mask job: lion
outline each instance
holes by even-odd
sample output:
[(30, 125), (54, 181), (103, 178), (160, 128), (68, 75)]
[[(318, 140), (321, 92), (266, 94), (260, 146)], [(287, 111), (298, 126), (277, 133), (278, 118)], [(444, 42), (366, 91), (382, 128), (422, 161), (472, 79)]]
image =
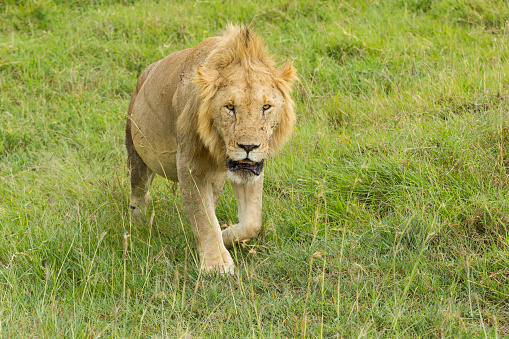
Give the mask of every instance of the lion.
[[(148, 66), (140, 75), (130, 101), (126, 126), (126, 144), (131, 185), (130, 208), (133, 221), (140, 221), (143, 217), (150, 197), (149, 188), (155, 174), (179, 183), (186, 211), (189, 217), (200, 260), (200, 268), (207, 272), (234, 273), (234, 261), (226, 248), (235, 242), (248, 240), (260, 233), (262, 218), (262, 194), (265, 160), (282, 147), (291, 134), (295, 120), (294, 103), (290, 95), (292, 84), (297, 78), (296, 71), (289, 60), (276, 69), (261, 39), (247, 26), (230, 24), (221, 36), (207, 38), (195, 47), (176, 52)], [(230, 181), (238, 206), (238, 223), (222, 230), (214, 211), (227, 176)]]

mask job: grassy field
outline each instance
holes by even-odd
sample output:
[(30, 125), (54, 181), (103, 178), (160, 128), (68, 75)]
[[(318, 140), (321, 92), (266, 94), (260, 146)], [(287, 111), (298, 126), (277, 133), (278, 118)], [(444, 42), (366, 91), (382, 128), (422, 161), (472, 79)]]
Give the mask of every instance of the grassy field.
[[(509, 3), (496, 0), (465, 0), (319, 1), (315, 0), (231, 1), (0, 0), (0, 337), (16, 338), (190, 338), (508, 338), (509, 332)], [(204, 38), (219, 34), (228, 21), (250, 23), (280, 62), (292, 59), (302, 79), (293, 92), (299, 121), (291, 142), (265, 169), (264, 229), (258, 238), (233, 250), (238, 270), (234, 277), (204, 276), (197, 268), (197, 253), (177, 186), (157, 178), (152, 190), (154, 218), (143, 227), (132, 225), (128, 213), (129, 186), (124, 143), (124, 124), (130, 93), (143, 67), (177, 50), (194, 46)], [(218, 217), (223, 224), (236, 222), (236, 204), (228, 184), (218, 206)]]

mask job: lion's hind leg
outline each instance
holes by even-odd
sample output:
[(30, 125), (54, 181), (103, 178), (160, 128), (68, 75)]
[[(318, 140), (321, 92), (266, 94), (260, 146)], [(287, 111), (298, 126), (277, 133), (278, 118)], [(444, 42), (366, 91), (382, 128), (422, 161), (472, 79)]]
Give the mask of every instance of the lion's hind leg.
[(150, 194), (149, 189), (155, 174), (144, 162), (141, 157), (137, 153), (133, 143), (130, 126), (130, 120), (128, 119), (126, 127), (126, 146), (128, 153), (128, 164), (130, 172), (131, 189), (130, 200), (130, 211), (133, 222), (138, 223), (142, 222), (146, 213), (146, 207), (150, 199)]
[(129, 207), (133, 222), (137, 223), (141, 223), (144, 219), (146, 212), (147, 205), (150, 200), (150, 193), (149, 189), (152, 181), (155, 175), (156, 174), (152, 171), (145, 165), (144, 168), (137, 167), (133, 166), (131, 168), (131, 186), (130, 205)]

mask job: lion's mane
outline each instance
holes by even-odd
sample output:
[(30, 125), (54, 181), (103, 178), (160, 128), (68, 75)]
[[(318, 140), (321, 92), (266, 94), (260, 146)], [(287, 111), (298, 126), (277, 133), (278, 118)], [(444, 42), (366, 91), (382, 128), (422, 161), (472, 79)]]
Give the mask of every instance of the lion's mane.
[[(248, 74), (253, 71), (269, 74), (284, 97), (283, 110), (280, 120), (269, 141), (270, 153), (274, 153), (289, 139), (295, 120), (294, 103), (291, 97), (291, 82), (297, 78), (295, 70), (289, 61), (285, 62), (281, 67), (274, 69), (274, 62), (263, 45), (263, 41), (247, 26), (230, 24), (222, 35), (222, 39), (215, 50), (211, 52), (202, 65), (198, 66), (194, 79), (195, 86), (188, 102), (177, 122), (177, 130), (186, 149), (195, 151), (189, 159), (189, 167), (197, 170), (196, 165), (206, 161), (215, 163), (217, 167), (223, 167), (225, 162), (225, 145), (220, 135), (214, 126), (211, 105), (211, 101), (219, 88), (231, 79), (236, 77), (237, 73), (244, 72)], [(213, 74), (218, 76), (211, 76), (211, 69)], [(228, 71), (235, 69), (234, 73)], [(203, 72), (205, 68), (209, 72)]]

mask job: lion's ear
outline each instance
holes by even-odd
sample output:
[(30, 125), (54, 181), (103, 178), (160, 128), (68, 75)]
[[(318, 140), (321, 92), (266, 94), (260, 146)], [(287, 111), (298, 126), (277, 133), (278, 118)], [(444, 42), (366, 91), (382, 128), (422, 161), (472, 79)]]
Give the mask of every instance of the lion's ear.
[(217, 80), (219, 76), (219, 72), (216, 70), (210, 69), (201, 65), (199, 65), (196, 71), (196, 74), (194, 80), (195, 83), (205, 87), (215, 83)]
[(292, 84), (293, 82), (294, 81), (298, 79), (296, 70), (292, 64), (289, 60), (286, 60), (284, 64), (276, 69), (274, 71), (275, 76), (280, 79), (288, 83), (288, 84)]

